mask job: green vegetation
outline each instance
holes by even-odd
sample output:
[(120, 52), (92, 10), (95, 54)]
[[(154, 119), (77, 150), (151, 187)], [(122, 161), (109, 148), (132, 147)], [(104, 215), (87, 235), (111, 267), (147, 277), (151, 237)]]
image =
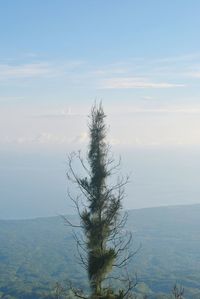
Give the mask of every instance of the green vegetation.
[[(80, 153), (77, 155), (73, 154), (69, 156), (69, 168), (68, 177), (76, 186), (79, 192), (76, 197), (69, 193), (69, 197), (74, 204), (81, 223), (78, 227), (82, 229), (83, 233), (82, 239), (75, 234), (75, 238), (78, 249), (81, 264), (86, 270), (88, 275), (91, 294), (90, 298), (118, 298), (122, 299), (128, 296), (134, 285), (131, 279), (127, 276), (123, 281), (123, 288), (117, 292), (110, 284), (111, 277), (108, 275), (112, 272), (113, 268), (126, 266), (131, 257), (131, 253), (127, 252), (130, 245), (132, 236), (130, 232), (125, 231), (124, 227), (127, 220), (126, 214), (122, 215), (121, 211), (122, 207), (122, 200), (124, 196), (124, 186), (127, 182), (127, 179), (117, 177), (114, 184), (108, 183), (108, 180), (119, 167), (119, 163), (115, 164), (114, 160), (109, 151), (109, 147), (106, 143), (106, 134), (105, 115), (101, 104), (93, 107), (91, 112), (89, 128), (90, 138), (90, 143), (86, 162), (81, 158)], [(75, 167), (73, 167), (74, 158), (80, 162), (82, 167), (86, 174), (81, 179), (76, 173)], [(77, 225), (73, 225), (66, 217), (66, 222), (71, 227), (77, 227)], [(84, 296), (81, 294), (73, 288), (75, 295)], [(115, 281), (123, 279), (120, 277), (115, 277)]]
[[(129, 211), (127, 227), (133, 232), (135, 250), (141, 242), (141, 248), (129, 266), (129, 270), (132, 274), (137, 273), (138, 279), (138, 285), (135, 291), (139, 294), (144, 294), (148, 293), (148, 298), (160, 298), (170, 293), (173, 286), (176, 281), (184, 286), (186, 298), (196, 299), (200, 297), (200, 236), (199, 232), (200, 222), (200, 205), (187, 206), (156, 208)], [(63, 220), (59, 217), (53, 217), (30, 220), (10, 221), (0, 221), (0, 293), (12, 296), (6, 298), (22, 298), (26, 299), (33, 298), (44, 298), (44, 294), (48, 295), (54, 287), (57, 281), (61, 282), (70, 279), (74, 285), (81, 289), (88, 290), (87, 276), (84, 271), (77, 263), (75, 246), (70, 229), (65, 226)], [(69, 216), (70, 221), (77, 222), (76, 216)]]

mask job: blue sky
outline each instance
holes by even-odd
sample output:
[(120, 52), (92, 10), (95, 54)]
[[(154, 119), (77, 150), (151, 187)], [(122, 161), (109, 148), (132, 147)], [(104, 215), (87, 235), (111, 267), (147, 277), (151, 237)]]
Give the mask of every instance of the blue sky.
[(95, 62), (108, 62), (120, 59), (139, 57), (155, 58), (180, 55), (197, 51), (199, 44), (198, 34), (199, 22), (199, 11), (200, 5), (198, 0), (189, 2), (185, 0), (179, 0), (162, 2), (158, 0), (146, 1), (115, 1), (98, 1), (94, 0), (78, 1), (76, 0), (72, 1), (60, 0), (55, 2), (51, 0), (47, 1), (32, 0), (28, 1), (23, 0), (15, 1), (8, 0), (1, 3), (1, 57), (7, 59), (11, 58), (22, 59), (23, 54), (31, 53), (41, 55), (41, 58), (58, 59), (81, 59)]
[[(161, 154), (174, 149), (185, 152), (189, 148), (190, 153), (200, 147), (200, 41), (199, 36), (200, 20), (199, 16), (200, 4), (198, 0), (149, 1), (79, 0), (68, 1), (8, 0), (0, 3), (0, 159), (4, 162), (0, 168), (1, 176), (7, 167), (7, 174), (4, 178), (4, 192), (1, 197), (11, 206), (16, 196), (6, 191), (9, 185), (9, 178), (12, 174), (13, 157), (28, 165), (21, 169), (21, 182), (28, 176), (24, 169), (35, 167), (35, 155), (44, 156), (48, 153), (50, 166), (52, 157), (58, 156), (61, 162), (70, 150), (87, 147), (87, 116), (94, 101), (102, 100), (110, 128), (108, 139), (116, 151), (122, 154), (140, 149), (145, 152), (153, 149)], [(138, 193), (136, 202), (127, 206), (136, 207), (159, 205), (152, 194), (151, 201), (145, 201), (145, 194)], [(196, 178), (195, 160), (191, 164), (190, 177)], [(16, 204), (20, 199), (21, 183), (14, 183), (18, 193)], [(157, 166), (158, 181), (166, 169)], [(149, 163), (147, 158), (140, 168), (148, 172)], [(174, 203), (167, 196), (159, 204), (163, 205)], [(185, 186), (187, 179), (179, 177), (179, 186)], [(21, 157), (22, 152), (26, 157), (30, 155), (30, 161)], [(170, 171), (166, 171), (166, 180), (170, 178)], [(43, 188), (44, 194), (48, 184), (44, 182)], [(29, 180), (36, 177), (30, 172)], [(38, 168), (38, 178), (43, 176)], [(198, 199), (188, 200), (182, 202), (194, 202)], [(177, 177), (181, 172), (177, 165)], [(28, 207), (24, 211), (23, 215), (29, 212)], [(33, 204), (33, 193), (29, 198)], [(39, 207), (40, 197), (35, 208)], [(54, 208), (46, 214), (55, 212)], [(49, 173), (49, 180), (53, 179)], [(144, 175), (144, 180), (149, 180)]]

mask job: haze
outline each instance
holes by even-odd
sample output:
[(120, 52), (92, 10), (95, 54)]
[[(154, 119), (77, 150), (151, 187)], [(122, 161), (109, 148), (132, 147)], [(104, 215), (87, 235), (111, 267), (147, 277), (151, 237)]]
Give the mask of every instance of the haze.
[(122, 174), (131, 173), (131, 182), (127, 187), (127, 196), (124, 202), (125, 209), (155, 206), (200, 203), (198, 181), (200, 154), (200, 61), (199, 18), (200, 2), (182, 0), (162, 2), (158, 0), (148, 1), (137, 1), (127, 0), (124, 5), (115, 1), (52, 1), (26, 0), (12, 1), (8, 0), (1, 4), (0, 17), (0, 33), (1, 39), (0, 58), (0, 218), (27, 218), (73, 212), (66, 199), (66, 155), (74, 150), (87, 149), (88, 138), (87, 131), (88, 115), (93, 102), (102, 100), (109, 128), (108, 140), (117, 156), (122, 156)]

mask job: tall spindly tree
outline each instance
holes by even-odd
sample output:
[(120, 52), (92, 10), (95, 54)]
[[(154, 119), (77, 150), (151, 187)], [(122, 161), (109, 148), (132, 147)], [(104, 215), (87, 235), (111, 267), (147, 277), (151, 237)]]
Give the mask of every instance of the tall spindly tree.
[[(74, 203), (80, 218), (80, 225), (74, 225), (67, 219), (68, 224), (74, 227), (80, 226), (83, 231), (83, 238), (75, 236), (79, 253), (80, 261), (87, 271), (91, 290), (91, 298), (123, 298), (127, 296), (134, 285), (130, 279), (126, 279), (127, 288), (114, 293), (113, 288), (108, 286), (107, 282), (114, 267), (120, 268), (126, 265), (133, 254), (128, 250), (131, 240), (131, 234), (125, 231), (124, 226), (128, 215), (121, 213), (122, 205), (122, 200), (124, 196), (124, 186), (126, 185), (128, 178), (118, 177), (116, 183), (111, 185), (110, 177), (117, 171), (120, 165), (120, 161), (116, 164), (110, 153), (110, 148), (106, 141), (107, 129), (105, 123), (105, 114), (101, 104), (93, 107), (91, 111), (89, 126), (89, 134), (90, 140), (86, 163), (82, 158), (80, 153), (70, 155), (69, 160), (69, 167), (68, 178), (77, 185), (80, 194), (74, 198), (69, 192), (69, 197)], [(83, 177), (79, 177), (73, 164), (74, 158), (78, 159), (87, 175)], [(79, 292), (73, 289), (75, 294), (79, 297), (85, 297)], [(116, 279), (116, 277), (111, 278)]]

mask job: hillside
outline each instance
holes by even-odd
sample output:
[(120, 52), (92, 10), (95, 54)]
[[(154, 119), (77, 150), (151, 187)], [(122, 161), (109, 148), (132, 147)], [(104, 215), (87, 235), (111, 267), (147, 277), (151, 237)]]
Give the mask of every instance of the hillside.
[[(129, 266), (129, 270), (132, 274), (137, 273), (139, 283), (136, 289), (137, 292), (142, 294), (146, 292), (153, 298), (157, 295), (162, 293), (169, 294), (173, 286), (176, 281), (184, 285), (186, 298), (200, 298), (200, 236), (199, 232), (200, 222), (200, 205), (192, 205), (190, 206), (180, 206), (142, 209), (129, 211), (129, 215), (127, 228), (133, 232), (134, 238), (134, 248), (137, 249), (141, 243), (141, 248)], [(87, 278), (84, 272), (77, 263), (75, 255), (75, 246), (71, 231), (65, 224), (61, 217), (53, 217), (49, 218), (42, 218), (27, 220), (0, 220), (0, 294), (6, 294), (12, 296), (6, 298), (40, 298), (51, 289), (52, 289), (56, 281), (62, 281), (69, 279), (81, 288), (87, 288)], [(72, 220), (77, 217), (70, 216)]]

